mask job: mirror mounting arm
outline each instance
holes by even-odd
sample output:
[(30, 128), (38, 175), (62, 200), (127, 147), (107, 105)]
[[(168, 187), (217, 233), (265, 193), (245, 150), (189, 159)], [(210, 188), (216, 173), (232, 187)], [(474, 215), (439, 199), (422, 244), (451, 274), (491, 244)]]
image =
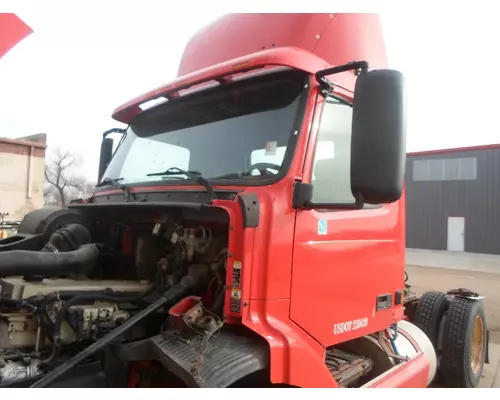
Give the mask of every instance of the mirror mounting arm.
[(359, 210), (363, 209), (365, 203), (361, 200), (357, 199), (355, 203), (319, 203), (307, 202), (301, 207), (296, 207), (308, 210), (314, 209), (317, 210), (332, 210), (336, 211)]
[(102, 134), (103, 138), (103, 141), (109, 134), (114, 133), (119, 133), (124, 134), (126, 133), (126, 129), (120, 128), (112, 128), (106, 131)]
[(334, 92), (335, 85), (327, 77), (327, 76), (345, 72), (350, 71), (354, 71), (354, 76), (359, 76), (368, 72), (369, 66), (368, 62), (364, 61), (354, 61), (346, 64), (318, 71), (315, 75), (317, 81), (321, 87), (321, 91), (322, 95), (326, 97), (330, 95)]
[(333, 67), (318, 71), (315, 75), (317, 81), (321, 84), (326, 76), (332, 75), (349, 71), (353, 71), (356, 76), (367, 73), (369, 68), (369, 65), (367, 61), (355, 61), (345, 64)]
[(313, 185), (311, 184), (300, 182), (295, 182), (292, 195), (292, 209), (303, 209), (307, 210), (316, 209), (324, 209), (340, 211), (343, 210), (356, 210), (363, 209), (365, 203), (359, 194), (354, 195), (355, 199), (354, 203), (316, 203), (312, 201)]

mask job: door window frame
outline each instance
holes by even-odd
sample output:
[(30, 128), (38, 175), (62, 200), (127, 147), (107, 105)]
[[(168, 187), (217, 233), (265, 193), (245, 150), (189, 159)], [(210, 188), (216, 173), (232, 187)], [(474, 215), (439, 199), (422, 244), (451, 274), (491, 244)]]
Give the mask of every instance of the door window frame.
[[(316, 94), (317, 98), (310, 130), (302, 173), (303, 182), (313, 184), (313, 174), (316, 156), (317, 144), (320, 133), (322, 119), (326, 104), (330, 101), (342, 104), (342, 102), (335, 96), (327, 95), (323, 95), (319, 89)], [(350, 210), (348, 209), (325, 209), (315, 208), (314, 211), (319, 212), (348, 212), (368, 210), (379, 209), (385, 206), (381, 204), (374, 205), (370, 204), (364, 204), (363, 208)], [(335, 204), (333, 203), (322, 203), (325, 204)]]

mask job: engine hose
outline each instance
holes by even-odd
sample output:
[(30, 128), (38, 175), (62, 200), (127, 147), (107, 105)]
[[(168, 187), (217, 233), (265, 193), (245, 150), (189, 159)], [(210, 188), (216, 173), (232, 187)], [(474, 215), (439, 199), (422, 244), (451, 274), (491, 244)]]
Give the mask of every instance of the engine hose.
[[(68, 300), (75, 297), (79, 296), (94, 295), (105, 295), (120, 299), (122, 296), (126, 296), (130, 297), (133, 292), (122, 292), (114, 291), (111, 289), (98, 290), (86, 291), (78, 290), (58, 291), (40, 295), (31, 296), (24, 299), (24, 302), (35, 305), (41, 303), (45, 303), (57, 300)], [(135, 292), (134, 296), (138, 295), (142, 296), (145, 292)]]
[(71, 298), (65, 302), (58, 313), (53, 325), (52, 334), (54, 345), (58, 346), (59, 344), (62, 324), (66, 315), (68, 309), (72, 306), (87, 301), (101, 301), (117, 303), (133, 303), (142, 300), (153, 292), (156, 288), (152, 287), (144, 292), (128, 297), (111, 294), (105, 294), (105, 292), (95, 293), (85, 293)]
[(71, 273), (84, 272), (88, 270), (98, 258), (99, 252), (98, 248), (92, 244), (85, 244), (73, 251), (59, 253), (40, 251), (12, 250), (12, 251), (0, 252), (0, 277), (19, 276), (38, 276), (51, 277)]
[(222, 288), (216, 297), (214, 302), (212, 308), (211, 312), (217, 315), (221, 315), (223, 311), (224, 300), (225, 294), (225, 289), (224, 291), (225, 286), (222, 286)]
[(85, 349), (72, 358), (53, 370), (49, 372), (39, 380), (29, 387), (32, 388), (39, 388), (46, 387), (56, 380), (66, 372), (77, 365), (84, 360), (104, 348), (137, 323), (160, 308), (165, 305), (171, 306), (179, 301), (185, 296), (206, 284), (208, 280), (208, 270), (197, 268), (190, 269), (189, 273), (177, 284), (163, 294), (164, 295), (146, 308)]
[(8, 298), (0, 297), (0, 305), (6, 306), (10, 308), (17, 308), (19, 304), (19, 301), (17, 300), (10, 299)]

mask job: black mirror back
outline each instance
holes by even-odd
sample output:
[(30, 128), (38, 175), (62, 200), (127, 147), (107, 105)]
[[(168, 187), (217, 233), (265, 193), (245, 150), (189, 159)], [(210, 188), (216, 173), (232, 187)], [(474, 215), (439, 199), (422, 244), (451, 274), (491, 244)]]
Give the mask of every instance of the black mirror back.
[(301, 182), (295, 182), (294, 187), (292, 193), (292, 208), (296, 209), (299, 208), (305, 208), (309, 205), (312, 198), (313, 188), (312, 184), (309, 184)]
[(370, 71), (362, 74), (357, 78), (354, 95), (351, 148), (351, 183), (353, 195), (360, 196), (366, 204), (380, 204), (391, 203), (399, 200), (402, 194), (404, 183), (406, 156), (406, 102), (404, 77), (399, 71), (384, 69)]
[(113, 148), (114, 140), (111, 138), (104, 138), (101, 143), (100, 158), (99, 163), (98, 178), (97, 183), (99, 183), (112, 157), (113, 153)]

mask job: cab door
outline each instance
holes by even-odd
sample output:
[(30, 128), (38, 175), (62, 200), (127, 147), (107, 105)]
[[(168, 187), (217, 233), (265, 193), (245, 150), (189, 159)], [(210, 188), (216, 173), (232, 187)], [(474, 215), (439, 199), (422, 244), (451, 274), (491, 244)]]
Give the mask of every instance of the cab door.
[[(398, 317), (393, 306), (395, 299), (404, 285), (404, 258), (405, 250), (403, 201), (382, 206), (366, 206), (360, 210), (342, 210), (336, 209), (320, 210), (297, 210), (294, 242), (290, 315), (292, 320), (325, 346), (331, 345), (386, 328)], [(310, 147), (307, 152), (308, 156), (304, 166), (303, 182), (313, 184), (313, 202), (337, 204), (354, 202), (350, 187), (350, 157), (352, 106), (328, 97), (317, 109), (317, 130), (311, 133)]]

